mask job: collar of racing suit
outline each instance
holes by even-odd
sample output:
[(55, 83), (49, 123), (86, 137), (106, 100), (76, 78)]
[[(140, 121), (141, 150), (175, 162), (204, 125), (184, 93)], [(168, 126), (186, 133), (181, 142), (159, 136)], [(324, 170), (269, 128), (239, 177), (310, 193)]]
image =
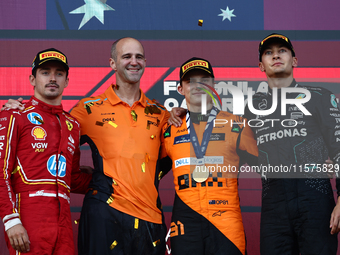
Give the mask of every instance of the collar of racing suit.
[(30, 99), (31, 104), (36, 107), (37, 107), (46, 112), (54, 114), (59, 114), (63, 112), (63, 108), (62, 104), (57, 106), (53, 105), (50, 105), (45, 103), (38, 99), (33, 96)]
[(207, 122), (209, 116), (212, 109), (209, 109), (205, 115), (200, 113), (195, 112), (191, 112), (189, 111), (190, 116), (190, 120), (192, 123), (199, 124), (201, 122)]
[[(295, 79), (293, 79), (293, 80), (289, 87), (297, 87), (298, 85)], [(268, 94), (271, 95), (272, 95), (272, 90), (268, 85)], [(280, 89), (278, 91), (280, 94)]]

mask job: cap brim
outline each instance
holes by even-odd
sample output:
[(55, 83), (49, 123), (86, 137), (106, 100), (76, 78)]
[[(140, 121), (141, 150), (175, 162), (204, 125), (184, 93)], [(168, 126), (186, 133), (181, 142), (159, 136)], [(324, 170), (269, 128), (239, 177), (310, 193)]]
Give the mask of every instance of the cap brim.
[(262, 45), (259, 52), (260, 57), (259, 55), (260, 61), (261, 61), (264, 50), (269, 46), (267, 45), (274, 42), (278, 42), (284, 44), (287, 48), (291, 50), (293, 54), (294, 57), (295, 53), (291, 45), (285, 40), (279, 37), (273, 37), (268, 39), (262, 44)]
[(67, 71), (68, 69), (69, 71), (69, 66), (64, 62), (61, 60), (57, 58), (48, 58), (50, 59), (46, 59), (40, 62), (38, 66), (35, 66), (35, 68), (37, 68), (43, 64), (49, 61), (57, 61), (63, 64)]

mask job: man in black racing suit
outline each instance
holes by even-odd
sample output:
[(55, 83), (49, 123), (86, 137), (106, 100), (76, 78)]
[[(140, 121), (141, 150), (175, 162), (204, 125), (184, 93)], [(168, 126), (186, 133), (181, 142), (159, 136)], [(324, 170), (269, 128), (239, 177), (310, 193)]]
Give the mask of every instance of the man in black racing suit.
[[(317, 87), (307, 87), (297, 84), (293, 77), (293, 68), (297, 66), (297, 59), (292, 45), (288, 37), (278, 34), (271, 34), (262, 41), (259, 47), (260, 59), (259, 68), (267, 74), (269, 88), (267, 93), (257, 93), (248, 99), (248, 104), (245, 110), (245, 116), (249, 121), (256, 136), (259, 153), (259, 165), (262, 175), (262, 198), (260, 243), (261, 255), (286, 255), (323, 254), (328, 255), (337, 253), (337, 234), (339, 230), (340, 202), (335, 206), (331, 184), (326, 172), (328, 171), (325, 162), (329, 156), (335, 162), (330, 168), (335, 172), (339, 172), (340, 144), (340, 112), (334, 95), (328, 90)], [(267, 116), (255, 110), (268, 110), (275, 106), (274, 97), (277, 88), (277, 108)], [(337, 179), (337, 188), (339, 197), (340, 183)], [(293, 92), (286, 91), (292, 88), (297, 90)], [(295, 99), (289, 104), (287, 99)], [(306, 103), (299, 105), (299, 100)], [(281, 99), (282, 93), (286, 99)], [(286, 109), (286, 114), (282, 113)]]

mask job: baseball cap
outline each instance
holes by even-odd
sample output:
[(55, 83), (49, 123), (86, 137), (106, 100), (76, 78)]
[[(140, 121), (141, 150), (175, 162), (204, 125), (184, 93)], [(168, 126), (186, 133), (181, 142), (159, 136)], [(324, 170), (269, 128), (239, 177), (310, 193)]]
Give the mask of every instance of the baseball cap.
[(184, 62), (180, 68), (180, 81), (182, 81), (182, 80), (187, 73), (192, 70), (201, 70), (206, 72), (211, 76), (214, 78), (213, 70), (211, 64), (207, 60), (200, 58), (194, 57), (188, 60), (185, 63)]
[(54, 48), (51, 48), (38, 52), (34, 59), (32, 63), (32, 74), (34, 74), (34, 71), (42, 64), (48, 61), (60, 61), (64, 66), (66, 71), (70, 70), (69, 69), (69, 68), (66, 55), (64, 54), (60, 51)]
[(295, 58), (295, 52), (293, 48), (293, 46), (289, 38), (281, 34), (275, 33), (273, 33), (269, 35), (262, 40), (259, 45), (259, 57), (260, 63), (262, 60), (262, 56), (263, 52), (266, 48), (269, 43), (275, 41), (273, 40), (284, 42), (285, 46), (289, 49), (291, 50), (293, 58), (294, 56)]

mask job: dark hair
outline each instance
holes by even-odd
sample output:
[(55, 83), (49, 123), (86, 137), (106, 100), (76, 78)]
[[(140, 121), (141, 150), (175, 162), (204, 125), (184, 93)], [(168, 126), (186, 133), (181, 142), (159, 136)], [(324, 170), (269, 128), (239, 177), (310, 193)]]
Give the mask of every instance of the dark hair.
[[(37, 69), (40, 67), (36, 68), (32, 71), (32, 75), (36, 78), (36, 75)], [(69, 71), (64, 68), (64, 71), (66, 71), (66, 79), (68, 77)]]
[[(188, 74), (193, 71), (198, 71), (202, 73), (208, 74), (206, 71), (198, 69), (194, 69), (188, 72), (188, 73), (184, 75), (182, 79), (180, 81), (180, 86), (182, 86), (182, 81), (186, 80), (190, 80), (191, 79), (187, 77), (189, 76)], [(213, 81), (214, 83), (215, 79), (214, 76), (213, 77), (210, 73), (209, 75)]]

